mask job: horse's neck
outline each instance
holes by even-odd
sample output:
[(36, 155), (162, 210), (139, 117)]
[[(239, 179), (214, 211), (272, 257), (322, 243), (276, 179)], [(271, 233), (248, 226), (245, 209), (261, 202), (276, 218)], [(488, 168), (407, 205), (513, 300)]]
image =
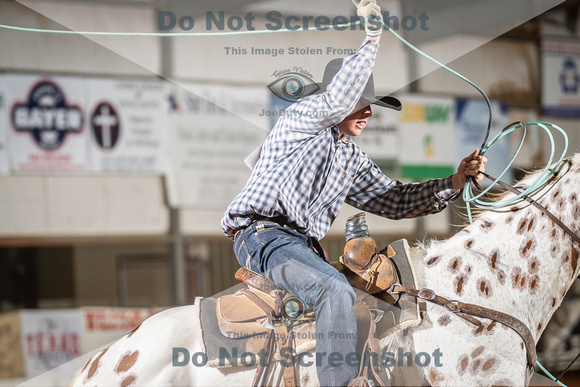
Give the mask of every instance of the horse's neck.
[[(432, 243), (423, 253), (415, 252), (415, 264), (421, 285), (432, 289), (447, 298), (480, 305), (510, 314), (524, 322), (537, 340), (574, 280), (578, 262), (578, 249), (572, 245), (571, 240), (560, 228), (534, 208), (526, 208), (519, 211), (499, 213), (495, 212), (485, 212), (472, 224), (448, 240)], [(565, 217), (562, 208), (556, 216)]]

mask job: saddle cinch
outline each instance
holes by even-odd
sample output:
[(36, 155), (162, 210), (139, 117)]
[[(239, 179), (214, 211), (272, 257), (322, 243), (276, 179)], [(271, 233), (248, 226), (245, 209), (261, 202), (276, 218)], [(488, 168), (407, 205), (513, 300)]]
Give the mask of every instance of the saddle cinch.
[[(239, 268), (234, 277), (247, 286), (233, 294), (220, 297), (216, 304), (217, 319), (220, 331), (226, 337), (246, 340), (245, 350), (255, 354), (264, 351), (266, 358), (258, 364), (253, 386), (265, 385), (269, 370), (274, 363), (291, 354), (295, 356), (314, 349), (316, 337), (314, 315), (312, 308), (300, 299), (277, 287), (263, 276), (245, 268)], [(408, 248), (406, 241), (398, 241), (377, 254), (376, 243), (369, 233), (364, 216), (364, 212), (348, 218), (345, 231), (346, 243), (343, 256), (331, 264), (346, 276), (352, 286), (358, 290), (355, 311), (358, 327), (357, 352), (362, 355), (367, 352), (380, 353), (378, 337), (395, 325), (395, 311), (385, 310), (384, 305), (394, 305), (399, 300), (387, 291), (391, 285), (399, 282), (399, 277), (392, 259), (407, 254)], [(386, 373), (383, 366), (376, 363), (376, 358), (369, 356), (369, 361), (361, 361), (357, 378), (352, 381), (348, 386), (381, 385), (388, 385)], [(297, 371), (294, 365), (298, 362), (280, 361), (283, 369), (278, 378), (284, 378), (284, 386), (298, 386)]]

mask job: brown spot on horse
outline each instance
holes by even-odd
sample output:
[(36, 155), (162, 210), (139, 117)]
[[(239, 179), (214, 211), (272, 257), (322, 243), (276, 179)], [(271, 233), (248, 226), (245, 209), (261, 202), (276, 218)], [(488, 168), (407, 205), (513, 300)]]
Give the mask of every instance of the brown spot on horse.
[(474, 358), (475, 358), (481, 355), (485, 349), (483, 346), (479, 346), (471, 353), (471, 357)]
[(435, 265), (438, 261), (440, 257), (438, 256), (430, 258), (427, 262), (427, 265), (430, 266)]
[(496, 359), (494, 358), (490, 358), (492, 359), (488, 359), (482, 366), (482, 371), (486, 372), (490, 370), (495, 364), (496, 363)]
[(132, 385), (136, 381), (136, 377), (133, 375), (128, 375), (121, 383), (121, 387), (128, 387)]
[(461, 266), (461, 257), (454, 257), (450, 262), (448, 267), (451, 272), (456, 274)]
[(571, 260), (570, 260), (572, 268), (572, 274), (575, 275), (578, 265), (578, 254), (579, 256), (578, 250), (576, 247), (572, 246), (571, 253)]
[(459, 295), (461, 295), (463, 291), (463, 287), (464, 281), (465, 280), (464, 276), (463, 276), (456, 278), (456, 293)]
[(444, 326), (448, 325), (451, 321), (451, 320), (450, 316), (446, 315), (444, 315), (438, 319), (438, 323), (440, 326)]
[(471, 239), (467, 241), (465, 245), (467, 249), (468, 248), (471, 248), (474, 242), (474, 241), (475, 240)]
[(485, 279), (480, 279), (478, 282), (478, 290), (481, 295), (485, 297), (488, 297), (492, 294), (491, 289), (489, 286), (489, 285)]
[(138, 359), (139, 351), (136, 351), (129, 354), (125, 354), (121, 359), (118, 364), (115, 370), (118, 373), (126, 372), (127, 371), (133, 367), (137, 360)]
[(518, 234), (522, 234), (524, 229), (525, 229), (527, 222), (527, 220), (525, 219), (523, 219), (518, 226), (517, 233)]
[(499, 256), (499, 252), (498, 251), (494, 251), (491, 257), (491, 267), (492, 269), (496, 269), (497, 265), (497, 261)]
[(100, 353), (93, 362), (90, 367), (87, 376), (87, 380), (92, 378), (98, 369), (100, 364), (100, 360), (105, 353), (107, 352), (108, 348), (107, 348)]
[(531, 240), (529, 240), (523, 248), (522, 251), (522, 256), (525, 256), (531, 248), (533, 244), (533, 241)]

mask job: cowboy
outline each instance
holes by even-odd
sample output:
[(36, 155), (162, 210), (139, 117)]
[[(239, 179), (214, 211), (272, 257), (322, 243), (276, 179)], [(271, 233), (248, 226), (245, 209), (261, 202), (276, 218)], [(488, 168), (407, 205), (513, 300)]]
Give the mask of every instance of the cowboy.
[[(316, 363), (319, 381), (322, 386), (345, 386), (356, 374), (356, 364), (349, 360), (356, 351), (356, 320), (353, 312), (355, 293), (345, 278), (313, 249), (325, 235), (345, 202), (361, 210), (392, 219), (412, 218), (442, 211), (450, 201), (458, 196), (469, 175), (479, 182), (487, 160), (476, 150), (462, 161), (454, 175), (421, 183), (404, 184), (388, 178), (351, 139), (363, 131), (372, 115), (371, 105), (401, 110), (399, 101), (391, 97), (375, 97), (371, 75), (382, 32), (375, 24), (365, 23), (366, 37), (357, 53), (338, 61), (332, 61), (326, 68), (323, 83), (328, 83), (322, 92), (304, 97), (289, 107), (286, 114), (281, 116), (261, 147), (252, 172), (245, 186), (228, 207), (222, 220), (223, 232), (233, 240), (236, 257), (242, 266), (263, 275), (279, 287), (313, 305), (316, 321)], [(358, 15), (366, 20), (381, 17), (381, 11), (374, 0), (355, 0)]]

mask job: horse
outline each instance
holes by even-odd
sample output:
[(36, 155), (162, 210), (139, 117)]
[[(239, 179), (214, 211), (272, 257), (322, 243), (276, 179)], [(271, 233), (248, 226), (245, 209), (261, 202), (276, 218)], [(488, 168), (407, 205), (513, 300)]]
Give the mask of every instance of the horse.
[[(578, 258), (580, 245), (551, 218), (526, 202), (519, 202), (505, 209), (481, 211), (474, 221), (446, 240), (435, 240), (413, 246), (410, 251), (411, 263), (415, 271), (419, 288), (427, 288), (448, 299), (478, 305), (511, 315), (521, 321), (529, 330), (535, 344), (580, 271)], [(519, 335), (503, 324), (486, 318), (479, 318), (481, 325), (475, 325), (439, 305), (427, 302), (421, 308), (421, 322), (380, 339), (379, 344), (382, 352), (402, 356), (386, 368), (390, 385), (473, 386), (524, 386), (528, 381), (530, 369), (525, 344)], [(256, 368), (240, 367), (219, 368), (203, 365), (204, 349), (200, 324), (200, 297), (192, 305), (171, 308), (151, 316), (137, 328), (107, 348), (95, 354), (75, 377), (72, 386), (116, 385), (193, 386), (251, 386)], [(566, 160), (567, 164), (535, 198), (577, 236), (580, 231), (580, 153)], [(300, 367), (298, 381), (301, 386), (318, 386), (315, 366)], [(186, 366), (175, 366), (174, 348), (186, 348), (191, 358)], [(518, 183), (518, 187), (528, 187), (540, 172), (530, 174)]]

